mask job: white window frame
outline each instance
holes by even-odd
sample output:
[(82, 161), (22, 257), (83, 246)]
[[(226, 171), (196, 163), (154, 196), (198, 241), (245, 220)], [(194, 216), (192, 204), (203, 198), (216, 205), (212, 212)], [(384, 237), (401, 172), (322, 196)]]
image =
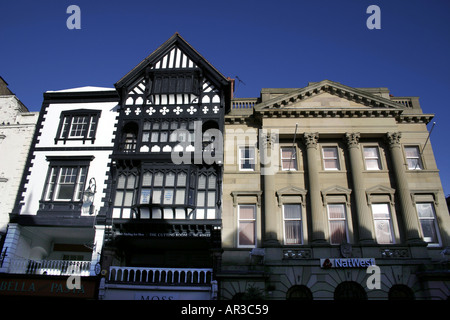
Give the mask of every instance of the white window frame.
[[(257, 208), (256, 204), (239, 204), (238, 207), (238, 218), (237, 239), (237, 246), (240, 248), (253, 248), (257, 247)], [(253, 222), (253, 226), (254, 244), (248, 245), (241, 245), (240, 242), (240, 232), (241, 222)], [(247, 218), (243, 219), (241, 217), (241, 207), (252, 207), (254, 211), (254, 218), (250, 219)]]
[[(297, 171), (298, 169), (297, 155), (297, 151), (296, 147), (292, 147), (285, 146), (287, 147), (281, 147), (280, 150), (280, 155), (281, 165), (282, 171)], [(284, 163), (283, 160), (289, 160), (290, 162), (291, 164), (291, 160), (294, 164), (294, 166), (292, 167), (285, 168), (283, 164)], [(283, 150), (288, 150), (292, 151), (291, 156), (288, 158), (283, 158)]]
[[(282, 205), (283, 221), (283, 230), (284, 244), (287, 245), (303, 245), (303, 239), (302, 210), (302, 205), (298, 203), (286, 203)], [(299, 243), (288, 243), (286, 236), (286, 221), (299, 221), (300, 223), (299, 227), (300, 231), (299, 238)], [(300, 211), (300, 218), (286, 218), (285, 213), (285, 206), (287, 205), (294, 205), (298, 207)]]
[[(371, 171), (378, 171), (382, 170), (382, 165), (380, 155), (379, 147), (378, 146), (366, 145), (368, 146), (363, 146), (363, 155), (364, 159), (365, 169)], [(367, 160), (377, 160), (378, 168), (369, 168), (367, 164)], [(369, 148), (375, 149), (376, 151), (376, 157), (370, 156), (366, 156), (365, 151), (366, 149), (370, 149)]]
[[(83, 192), (83, 189), (86, 183), (88, 168), (88, 166), (74, 166), (69, 164), (67, 165), (50, 166), (47, 180), (46, 185), (44, 201), (68, 202), (75, 201), (81, 201), (81, 197)], [(76, 181), (73, 183), (60, 182), (62, 169), (66, 170), (68, 169), (72, 170), (76, 170)], [(73, 190), (72, 195), (70, 199), (58, 198), (60, 191), (61, 185), (73, 185)], [(55, 181), (52, 180), (55, 173)], [(82, 176), (84, 177), (84, 181), (81, 181)]]
[[(238, 152), (240, 153), (238, 154), (239, 160), (239, 171), (255, 171), (256, 169), (256, 148), (252, 146), (240, 146)], [(254, 150), (253, 151), (253, 158), (251, 157), (248, 158), (242, 157), (242, 151), (246, 149)], [(252, 165), (252, 168), (244, 168), (242, 167), (243, 163), (243, 161), (248, 160), (252, 161), (250, 160), (254, 159), (252, 160), (254, 161), (249, 163)]]
[[(347, 211), (347, 207), (346, 203), (342, 203), (338, 202), (340, 203), (328, 203), (326, 207), (328, 220), (329, 238), (330, 244), (333, 245), (339, 245), (342, 243), (334, 243), (332, 242), (331, 231), (331, 221), (344, 221), (345, 227), (345, 233), (346, 233), (345, 237), (345, 241), (349, 244), (349, 233), (348, 226)], [(342, 206), (344, 210), (344, 218), (330, 218), (330, 212), (329, 207), (334, 205), (334, 206), (338, 205)]]
[[(421, 155), (420, 146), (416, 145), (411, 145), (407, 146), (404, 146), (405, 158), (408, 169), (409, 170), (424, 170), (424, 166)], [(413, 149), (413, 148), (417, 150), (417, 156), (412, 157), (407, 155), (407, 149)], [(410, 167), (409, 162), (408, 164), (408, 159), (417, 159), (417, 163), (414, 167)]]
[[(428, 243), (429, 246), (437, 246), (435, 247), (441, 246), (441, 238), (437, 221), (435, 206), (433, 202), (427, 201), (423, 201), (425, 202), (417, 202), (416, 205), (416, 209), (423, 238), (424, 241)], [(433, 221), (433, 225), (435, 229), (436, 235), (436, 241), (438, 242), (431, 242), (431, 237), (429, 240), (428, 238), (423, 236), (423, 232), (422, 221), (423, 220)], [(431, 208), (432, 212), (432, 217), (420, 217), (419, 210), (419, 205), (423, 205), (424, 204), (429, 204)]]
[[(376, 240), (378, 244), (395, 244), (395, 239), (391, 209), (390, 203), (384, 202), (380, 202), (378, 203), (372, 203), (371, 206), (373, 220), (374, 224), (374, 228)], [(383, 220), (387, 220), (389, 224), (389, 229), (391, 240), (392, 241), (387, 243), (379, 242), (377, 235), (376, 224), (377, 226), (376, 221), (380, 221)], [(378, 206), (376, 205), (384, 205), (387, 209), (387, 211), (388, 217), (375, 217), (374, 210), (374, 206)]]
[[(341, 165), (339, 157), (339, 150), (338, 146), (328, 145), (330, 146), (325, 145), (321, 147), (322, 151), (322, 157), (323, 169), (326, 171), (340, 171), (341, 169)], [(325, 154), (325, 149), (335, 149), (336, 151), (336, 157), (326, 157)], [(326, 161), (327, 160), (335, 160), (337, 165), (337, 167), (335, 168), (327, 168), (325, 163)]]

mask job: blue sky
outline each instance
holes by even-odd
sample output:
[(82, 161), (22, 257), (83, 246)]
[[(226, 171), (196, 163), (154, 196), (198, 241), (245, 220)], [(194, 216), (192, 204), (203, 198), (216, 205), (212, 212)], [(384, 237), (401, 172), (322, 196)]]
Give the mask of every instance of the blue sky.
[[(38, 111), (42, 103), (42, 92), (90, 85), (110, 87), (172, 35), (177, 31), (223, 74), (233, 78), (237, 76), (246, 84), (239, 83), (235, 95), (239, 97), (256, 97), (263, 87), (305, 87), (310, 81), (332, 80), (354, 87), (388, 87), (395, 96), (419, 96), (423, 112), (435, 114), (436, 127), (430, 137), (446, 195), (450, 193), (450, 149), (447, 144), (448, 129), (446, 121), (450, 118), (450, 108), (447, 96), (450, 90), (450, 1), (442, 0), (379, 1), (373, 0), (328, 0), (306, 1), (297, 0), (257, 1), (250, 0), (206, 1), (201, 0), (179, 1), (115, 1), (53, 0), (31, 1), (3, 1), (0, 5), (0, 75), (9, 83), (9, 87), (31, 111)], [(72, 4), (81, 7), (81, 30), (70, 30), (66, 27), (67, 7)], [(381, 30), (370, 30), (366, 27), (367, 7), (374, 4), (381, 8)]]

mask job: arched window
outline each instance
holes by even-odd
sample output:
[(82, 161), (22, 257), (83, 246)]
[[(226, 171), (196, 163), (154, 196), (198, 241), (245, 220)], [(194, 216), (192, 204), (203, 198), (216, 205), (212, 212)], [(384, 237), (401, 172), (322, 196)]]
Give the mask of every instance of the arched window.
[(414, 294), (412, 290), (412, 289), (405, 285), (400, 284), (396, 284), (391, 287), (388, 294), (388, 299), (391, 300), (414, 300), (415, 298)]
[(138, 124), (134, 122), (129, 122), (123, 127), (122, 132), (122, 138), (120, 148), (121, 151), (127, 153), (136, 151), (137, 142), (137, 138), (139, 129)]
[(304, 285), (295, 285), (288, 290), (286, 297), (287, 300), (299, 300), (306, 301), (313, 300), (313, 297), (311, 292), (309, 288)]
[(352, 281), (347, 281), (340, 283), (336, 288), (334, 294), (334, 299), (337, 300), (367, 300), (367, 295), (364, 289), (361, 285), (356, 282)]

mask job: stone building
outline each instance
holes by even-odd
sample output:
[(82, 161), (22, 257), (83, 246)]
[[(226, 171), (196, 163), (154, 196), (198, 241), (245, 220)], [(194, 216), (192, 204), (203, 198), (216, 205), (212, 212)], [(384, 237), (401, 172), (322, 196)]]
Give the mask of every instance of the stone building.
[(7, 228), (9, 220), (9, 215), (13, 209), (20, 182), (26, 161), (38, 117), (38, 112), (30, 112), (27, 108), (8, 87), (8, 83), (0, 76), (0, 247)]
[[(326, 80), (309, 84), (304, 88), (262, 89), (259, 99), (233, 99), (231, 111), (225, 117), (224, 187), (223, 192), (222, 269), (218, 275), (221, 299), (241, 298), (250, 293), (268, 299), (393, 299), (397, 298), (446, 299), (449, 295), (448, 256), (442, 252), (449, 244), (450, 220), (426, 125), (434, 116), (422, 111), (417, 97), (392, 97), (387, 88), (352, 88), (336, 82)], [(378, 266), (380, 286), (374, 286), (376, 267), (368, 268), (372, 264)]]

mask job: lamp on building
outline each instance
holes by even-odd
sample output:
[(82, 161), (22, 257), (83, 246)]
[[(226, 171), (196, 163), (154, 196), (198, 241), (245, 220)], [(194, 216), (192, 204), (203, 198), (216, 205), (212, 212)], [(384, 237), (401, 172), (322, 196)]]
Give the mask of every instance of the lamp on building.
[(85, 214), (87, 213), (91, 215), (94, 213), (94, 208), (95, 210), (93, 203), (96, 191), (96, 182), (95, 178), (90, 178), (88, 187), (83, 193), (83, 198), (82, 213)]

